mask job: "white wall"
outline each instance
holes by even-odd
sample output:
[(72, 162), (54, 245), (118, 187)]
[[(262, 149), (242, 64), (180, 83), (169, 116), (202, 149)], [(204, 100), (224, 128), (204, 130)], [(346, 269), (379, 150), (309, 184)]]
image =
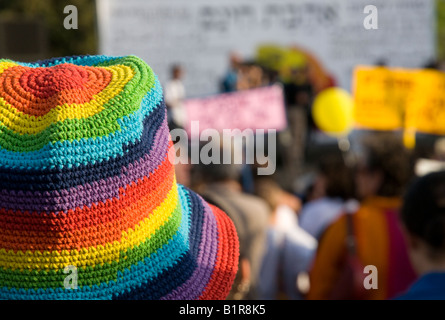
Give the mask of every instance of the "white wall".
[[(334, 75), (341, 86), (349, 90), (353, 66), (360, 64), (374, 64), (377, 60), (384, 59), (392, 66), (411, 67), (420, 67), (435, 56), (435, 23), (434, 0), (155, 0), (97, 0), (100, 43), (100, 53), (108, 55), (136, 54), (149, 63), (162, 81), (168, 80), (169, 66), (173, 63), (182, 63), (186, 68), (186, 89), (189, 96), (212, 94), (218, 90), (218, 82), (227, 68), (228, 52), (235, 50), (247, 58), (253, 56), (258, 45), (266, 43), (285, 45), (296, 44), (312, 51)], [(363, 26), (363, 21), (366, 16), (363, 12), (364, 7), (371, 4), (378, 8), (378, 30), (366, 30)]]

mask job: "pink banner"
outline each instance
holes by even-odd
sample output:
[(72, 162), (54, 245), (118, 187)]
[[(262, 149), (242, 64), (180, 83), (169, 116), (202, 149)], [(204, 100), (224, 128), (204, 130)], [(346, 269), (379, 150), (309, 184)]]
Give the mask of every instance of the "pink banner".
[(188, 134), (191, 134), (191, 121), (199, 121), (199, 132), (208, 129), (214, 129), (221, 131), (224, 129), (250, 129), (254, 130), (259, 129), (275, 129), (278, 131), (285, 129), (287, 125), (282, 86), (276, 85), (267, 87), (224, 94), (198, 99), (191, 99), (186, 101), (184, 106), (187, 114), (186, 129)]

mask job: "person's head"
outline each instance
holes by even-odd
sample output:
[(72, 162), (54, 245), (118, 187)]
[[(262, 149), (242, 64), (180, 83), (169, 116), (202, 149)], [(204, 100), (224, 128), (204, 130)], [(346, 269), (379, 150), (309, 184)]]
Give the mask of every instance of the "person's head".
[(314, 184), (314, 191), (320, 196), (325, 196), (333, 198), (341, 198), (345, 200), (353, 198), (353, 177), (351, 168), (347, 167), (341, 154), (334, 153), (336, 154), (329, 154), (321, 159), (318, 166), (318, 175)]
[(234, 70), (238, 69), (238, 68), (242, 62), (242, 59), (240, 55), (236, 52), (231, 52), (229, 58), (230, 63), (230, 67)]
[(171, 77), (176, 80), (178, 80), (182, 79), (184, 72), (182, 65), (176, 64), (171, 67)]
[(290, 72), (291, 81), (296, 84), (300, 84), (305, 83), (308, 81), (308, 75), (310, 66), (307, 64), (304, 65), (299, 67), (291, 67)]
[(402, 196), (406, 185), (411, 175), (412, 168), (411, 160), (408, 152), (404, 146), (401, 138), (392, 134), (375, 134), (364, 139), (362, 147), (364, 152), (358, 160), (355, 177), (355, 182), (358, 198), (363, 199), (371, 196), (394, 197), (398, 197)]
[(271, 209), (272, 211), (277, 209), (281, 205), (285, 205), (297, 212), (301, 209), (301, 202), (298, 197), (284, 190), (273, 178), (269, 177), (265, 177), (261, 176), (256, 179), (255, 184), (255, 194), (264, 199)]
[(408, 190), (404, 198), (404, 202), (401, 213), (401, 219), (404, 226), (407, 242), (413, 266), (420, 274), (430, 271), (439, 271), (438, 269), (445, 270), (445, 171), (429, 174), (415, 181)]
[(429, 60), (424, 66), (424, 69), (429, 69), (438, 70), (439, 68), (439, 61), (435, 59), (433, 59)]
[[(224, 182), (239, 182), (240, 180), (243, 165), (236, 156), (233, 146), (225, 146), (223, 140), (219, 140), (216, 138), (210, 142), (211, 147), (209, 154), (212, 158), (205, 161), (200, 162), (200, 164), (196, 166), (195, 171), (204, 184)], [(203, 148), (210, 146), (207, 143)]]
[(445, 138), (440, 138), (435, 142), (434, 149), (434, 157), (438, 160), (445, 161)]
[(224, 163), (217, 164), (211, 163), (209, 164), (199, 164), (199, 170), (202, 177), (205, 183), (224, 182), (239, 182), (241, 174), (242, 169), (242, 165), (230, 163), (231, 164), (222, 164)]

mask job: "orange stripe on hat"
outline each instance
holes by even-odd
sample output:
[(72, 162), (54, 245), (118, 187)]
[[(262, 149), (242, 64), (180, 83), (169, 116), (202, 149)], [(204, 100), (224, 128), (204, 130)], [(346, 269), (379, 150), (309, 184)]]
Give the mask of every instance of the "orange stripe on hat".
[[(174, 182), (174, 168), (167, 158), (156, 172), (148, 178), (141, 179), (137, 184), (131, 184), (126, 189), (121, 188), (119, 199), (113, 198), (103, 202), (87, 207), (70, 210), (66, 213), (61, 212), (48, 214), (44, 213), (13, 212), (9, 210), (0, 209), (0, 228), (3, 232), (0, 236), (0, 247), (7, 249), (20, 250), (67, 250), (106, 244), (115, 241), (119, 241), (121, 237), (121, 232), (133, 227), (145, 218), (149, 216), (154, 209), (160, 205), (171, 189)], [(47, 219), (42, 219), (41, 215), (47, 215)]]

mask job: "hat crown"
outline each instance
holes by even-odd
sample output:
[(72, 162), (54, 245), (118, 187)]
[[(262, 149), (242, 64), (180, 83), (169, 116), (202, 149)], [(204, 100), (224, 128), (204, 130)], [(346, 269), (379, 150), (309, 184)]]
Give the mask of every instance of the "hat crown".
[(49, 67), (38, 67), (34, 68), (26, 66), (17, 65), (7, 69), (0, 75), (0, 87), (5, 88), (2, 97), (8, 104), (16, 108), (26, 114), (33, 116), (42, 116), (58, 106), (78, 104), (79, 105), (89, 102), (106, 87), (110, 83), (112, 76), (111, 72), (104, 68), (96, 68), (85, 66), (79, 66), (68, 63)]
[(36, 96), (40, 98), (48, 98), (53, 94), (64, 90), (77, 89), (81, 89), (88, 80), (88, 72), (86, 67), (82, 67), (71, 64), (64, 64), (62, 65), (58, 65), (47, 68), (34, 68), (24, 67), (28, 70), (20, 77), (20, 81), (24, 89), (28, 89), (30, 91)]

